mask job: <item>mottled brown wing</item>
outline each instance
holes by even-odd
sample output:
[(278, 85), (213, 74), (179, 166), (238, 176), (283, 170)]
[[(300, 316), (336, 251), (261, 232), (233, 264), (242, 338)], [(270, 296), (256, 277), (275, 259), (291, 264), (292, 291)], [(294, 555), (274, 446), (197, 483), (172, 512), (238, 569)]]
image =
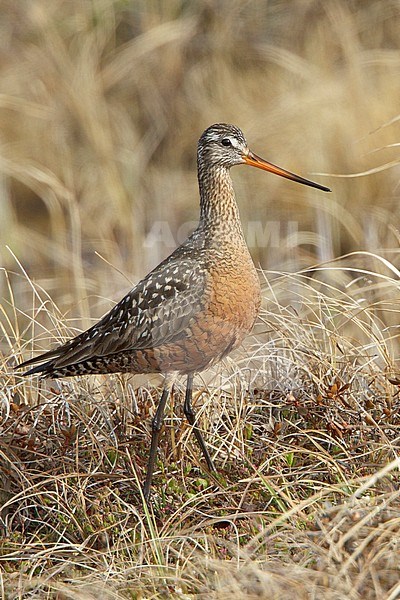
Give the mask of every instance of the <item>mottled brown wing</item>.
[(94, 357), (102, 357), (129, 350), (151, 348), (179, 339), (186, 334), (185, 330), (203, 306), (207, 282), (204, 268), (199, 260), (181, 257), (163, 262), (136, 286), (95, 325), (66, 343), (53, 350), (19, 365), (20, 367), (51, 360), (53, 368), (57, 369), (81, 362)]

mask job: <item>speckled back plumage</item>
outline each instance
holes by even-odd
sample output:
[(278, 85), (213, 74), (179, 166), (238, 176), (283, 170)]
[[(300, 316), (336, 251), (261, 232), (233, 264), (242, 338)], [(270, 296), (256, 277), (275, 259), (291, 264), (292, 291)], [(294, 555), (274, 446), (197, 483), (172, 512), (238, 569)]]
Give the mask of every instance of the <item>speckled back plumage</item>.
[[(234, 125), (219, 124), (209, 127), (201, 136), (198, 146), (198, 175), (200, 194), (200, 221), (198, 227), (188, 239), (140, 282), (94, 326), (56, 349), (28, 361), (20, 366), (41, 363), (24, 374), (40, 373), (44, 376), (59, 377), (98, 373), (124, 372), (139, 373), (162, 372), (191, 373), (201, 371), (217, 361), (239, 345), (254, 323), (260, 304), (260, 287), (258, 278), (244, 239), (229, 171), (231, 166), (244, 162), (240, 154), (248, 148), (243, 133)], [(223, 144), (230, 139), (229, 147)]]

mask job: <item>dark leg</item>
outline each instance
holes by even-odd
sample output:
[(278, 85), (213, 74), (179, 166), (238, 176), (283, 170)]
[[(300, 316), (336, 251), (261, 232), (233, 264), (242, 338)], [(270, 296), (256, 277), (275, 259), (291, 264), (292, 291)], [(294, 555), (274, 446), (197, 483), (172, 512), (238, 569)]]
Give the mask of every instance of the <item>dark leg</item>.
[(184, 413), (186, 416), (188, 421), (193, 428), (194, 433), (198, 443), (201, 449), (210, 471), (216, 471), (213, 463), (201, 434), (195, 423), (196, 421), (196, 416), (193, 410), (191, 403), (193, 388), (193, 374), (189, 374), (187, 379), (187, 383), (184, 406)]
[(145, 482), (143, 490), (143, 494), (147, 502), (150, 496), (150, 491), (153, 474), (157, 451), (160, 433), (163, 424), (165, 407), (168, 397), (170, 389), (169, 387), (164, 387), (161, 398), (156, 412), (152, 422), (152, 434), (151, 445), (147, 469)]

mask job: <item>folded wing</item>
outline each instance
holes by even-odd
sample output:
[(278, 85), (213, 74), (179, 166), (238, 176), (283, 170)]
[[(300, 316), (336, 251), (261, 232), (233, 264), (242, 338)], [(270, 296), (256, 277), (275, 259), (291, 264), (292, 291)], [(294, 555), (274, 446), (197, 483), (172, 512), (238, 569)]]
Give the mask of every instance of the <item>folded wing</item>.
[(53, 369), (59, 369), (73, 365), (98, 357), (104, 357), (119, 353), (157, 347), (179, 339), (187, 334), (187, 329), (198, 312), (203, 309), (207, 281), (201, 260), (196, 260), (192, 252), (190, 257), (177, 256), (175, 260), (164, 261), (139, 283), (95, 325), (64, 344), (46, 353), (20, 364), (17, 368), (38, 364), (24, 375), (44, 372), (49, 375)]

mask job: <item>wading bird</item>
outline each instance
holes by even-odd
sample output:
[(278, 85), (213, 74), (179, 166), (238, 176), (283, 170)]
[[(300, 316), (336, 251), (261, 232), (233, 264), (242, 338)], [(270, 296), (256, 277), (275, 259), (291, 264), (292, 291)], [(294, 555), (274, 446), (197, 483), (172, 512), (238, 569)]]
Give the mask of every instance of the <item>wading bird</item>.
[(186, 241), (142, 280), (96, 324), (64, 344), (46, 353), (22, 363), (19, 367), (38, 364), (23, 374), (55, 378), (92, 374), (123, 373), (162, 373), (166, 375), (164, 387), (152, 424), (152, 437), (146, 477), (143, 491), (145, 498), (149, 498), (160, 432), (162, 427), (166, 402), (176, 375), (188, 376), (183, 410), (192, 427), (209, 469), (216, 471), (199, 429), (191, 403), (194, 375), (219, 361), (239, 345), (252, 328), (260, 308), (260, 283), (244, 238), (229, 169), (236, 165), (247, 164), (324, 191), (330, 191), (328, 188), (303, 178), (266, 161), (250, 151), (242, 131), (235, 126), (221, 123), (210, 126), (201, 136), (198, 143), (197, 162), (200, 197), (200, 218), (198, 227)]

